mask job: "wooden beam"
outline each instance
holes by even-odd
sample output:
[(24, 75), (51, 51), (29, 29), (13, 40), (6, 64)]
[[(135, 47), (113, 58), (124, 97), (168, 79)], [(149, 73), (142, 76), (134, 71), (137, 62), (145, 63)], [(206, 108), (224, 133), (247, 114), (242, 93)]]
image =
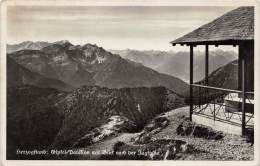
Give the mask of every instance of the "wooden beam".
[(190, 101), (189, 99), (190, 105), (190, 121), (192, 121), (193, 105), (193, 89), (192, 85), (193, 83), (193, 47), (194, 46), (190, 45)]
[[(212, 45), (220, 46), (223, 45), (230, 45), (230, 46), (234, 45), (238, 45), (243, 41), (239, 40), (229, 40), (225, 41), (203, 41), (191, 42), (185, 41), (187, 42), (175, 43), (176, 44), (180, 44), (185, 45), (183, 44), (192, 45), (207, 45), (205, 44)], [(245, 42), (253, 42), (253, 40), (248, 40)]]

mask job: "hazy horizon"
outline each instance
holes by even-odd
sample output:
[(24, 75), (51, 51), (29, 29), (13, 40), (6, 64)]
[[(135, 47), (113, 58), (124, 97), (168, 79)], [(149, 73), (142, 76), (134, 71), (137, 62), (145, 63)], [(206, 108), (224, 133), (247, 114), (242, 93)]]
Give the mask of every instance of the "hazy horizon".
[[(121, 51), (126, 50), (143, 51), (160, 51), (173, 52), (177, 53), (178, 52), (187, 52), (189, 51), (189, 47), (187, 46), (172, 46), (172, 48), (168, 50), (150, 49), (135, 49), (131, 48), (117, 49), (107, 49), (103, 47), (101, 46), (103, 45), (98, 45), (96, 46), (101, 47), (107, 50), (108, 51)], [(238, 53), (238, 48), (237, 46), (221, 45), (217, 47), (213, 45), (209, 45), (209, 51), (214, 51), (218, 50), (227, 51), (233, 51), (237, 53)], [(16, 45), (20, 44), (24, 42), (45, 42), (52, 43), (60, 41), (63, 41), (61, 40), (55, 41), (49, 42), (51, 41), (34, 41), (26, 40), (28, 41), (23, 41), (15, 43), (7, 43), (7, 45)], [(205, 51), (205, 46), (201, 45), (199, 45), (193, 48), (195, 52), (198, 51), (202, 52)], [(71, 44), (76, 45), (92, 44), (94, 43), (88, 43), (78, 44), (72, 43), (72, 42), (68, 40)]]
[(215, 19), (225, 13), (236, 7), (206, 7), (198, 6), (194, 7), (170, 6), (166, 7), (160, 6), (54, 6), (9, 6), (7, 12), (7, 40), (8, 44), (16, 44), (25, 41), (44, 41), (53, 42), (61, 40), (67, 40), (76, 45), (81, 45), (87, 43), (95, 44), (109, 50), (121, 50), (126, 49), (145, 50), (176, 51), (189, 49), (187, 47), (175, 46), (171, 46), (169, 42)]

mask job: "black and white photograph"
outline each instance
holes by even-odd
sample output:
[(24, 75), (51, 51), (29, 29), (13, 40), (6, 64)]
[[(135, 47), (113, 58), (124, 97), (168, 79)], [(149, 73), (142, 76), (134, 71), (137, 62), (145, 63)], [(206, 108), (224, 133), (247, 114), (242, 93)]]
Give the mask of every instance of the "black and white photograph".
[(5, 12), (1, 17), (5, 24), (1, 24), (3, 37), (1, 41), (1, 65), (4, 64), (5, 84), (1, 78), (1, 89), (5, 96), (5, 108), (1, 103), (1, 113), (4, 117), (4, 151), (6, 161), (33, 160), (66, 160), (95, 161), (99, 160), (162, 161), (254, 161), (258, 160), (255, 144), (259, 145), (258, 130), (255, 124), (259, 119), (255, 103), (259, 103), (256, 93), (256, 70), (259, 51), (255, 42), (259, 42), (259, 27), (256, 14), (260, 5), (254, 2), (246, 4), (210, 5), (201, 4), (165, 5), (144, 3), (141, 5), (116, 3), (92, 5), (84, 4), (80, 5), (69, 1), (55, 5), (42, 3), (31, 5), (24, 3), (15, 3), (11, 1), (5, 5)]

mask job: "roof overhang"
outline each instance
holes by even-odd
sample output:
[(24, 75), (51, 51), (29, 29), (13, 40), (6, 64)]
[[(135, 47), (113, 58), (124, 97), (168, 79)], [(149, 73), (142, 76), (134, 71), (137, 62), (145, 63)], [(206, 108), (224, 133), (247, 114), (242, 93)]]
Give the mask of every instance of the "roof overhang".
[(252, 41), (254, 40), (254, 6), (244, 6), (233, 10), (225, 14), (206, 24), (179, 38), (171, 42), (172, 45), (180, 44), (181, 45), (207, 45), (205, 44), (212, 45), (237, 45), (243, 42)]

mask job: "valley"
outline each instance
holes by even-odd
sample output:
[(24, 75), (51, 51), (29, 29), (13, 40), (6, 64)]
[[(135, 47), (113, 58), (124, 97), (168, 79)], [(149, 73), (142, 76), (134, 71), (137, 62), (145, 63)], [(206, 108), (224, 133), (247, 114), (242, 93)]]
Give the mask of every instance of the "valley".
[(184, 99), (175, 93), (162, 87), (148, 88), (130, 88), (114, 89), (102, 88), (95, 86), (84, 86), (71, 92), (63, 92), (53, 89), (39, 88), (31, 86), (20, 86), (13, 88), (8, 88), (7, 102), (7, 136), (8, 158), (15, 158), (20, 157), (15, 155), (15, 149), (19, 149), (23, 150), (23, 146), (27, 149), (40, 149), (59, 148), (68, 149), (74, 147), (88, 146), (105, 138), (116, 133), (127, 132), (133, 133), (142, 130), (143, 126), (156, 115), (184, 105)]
[[(185, 81), (185, 82), (189, 82), (189, 52), (181, 51), (177, 52), (169, 51), (164, 51), (148, 50), (144, 51), (127, 49), (125, 50), (111, 50), (112, 53), (118, 54), (124, 58), (131, 60), (135, 62), (140, 63), (161, 73), (164, 73), (181, 79)], [(208, 52), (210, 56), (209, 61), (209, 73), (211, 73), (217, 69), (229, 63), (238, 58), (237, 54), (233, 51), (224, 51), (220, 49), (216, 49), (218, 50)], [(198, 50), (194, 52), (194, 82), (200, 81), (204, 78), (205, 74), (204, 68), (205, 58), (204, 52)]]

